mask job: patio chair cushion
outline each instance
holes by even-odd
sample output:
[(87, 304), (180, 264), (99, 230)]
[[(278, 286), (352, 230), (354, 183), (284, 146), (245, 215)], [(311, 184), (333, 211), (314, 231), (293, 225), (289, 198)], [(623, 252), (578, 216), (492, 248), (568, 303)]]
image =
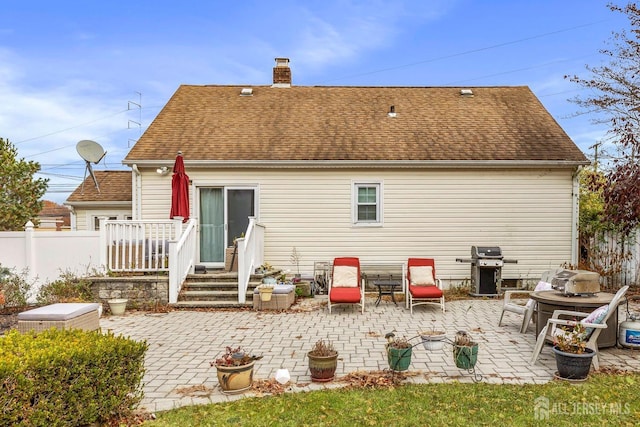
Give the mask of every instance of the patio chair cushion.
[(426, 298), (439, 298), (443, 296), (443, 291), (435, 285), (431, 286), (419, 285), (410, 285), (409, 289), (413, 298), (417, 299)]
[(433, 267), (429, 266), (411, 266), (410, 271), (411, 283), (415, 286), (435, 286), (435, 281), (433, 275)]
[[(581, 323), (601, 324), (604, 320), (607, 314), (609, 309), (609, 304), (602, 306), (591, 312), (588, 316), (581, 320)], [(594, 328), (586, 327), (585, 333), (587, 337), (593, 332)]]
[[(552, 290), (552, 284), (549, 283), (544, 281), (539, 281), (535, 288), (534, 287), (534, 291), (541, 291)], [(525, 305), (526, 309), (532, 307), (535, 303), (536, 302), (532, 299), (528, 299), (527, 303)]]
[(360, 287), (333, 287), (329, 295), (331, 302), (336, 303), (360, 303), (361, 299)]
[(337, 288), (355, 288), (359, 296), (359, 291), (358, 268), (354, 266), (348, 266), (341, 265), (337, 266), (334, 266), (333, 273), (333, 280), (332, 287)]

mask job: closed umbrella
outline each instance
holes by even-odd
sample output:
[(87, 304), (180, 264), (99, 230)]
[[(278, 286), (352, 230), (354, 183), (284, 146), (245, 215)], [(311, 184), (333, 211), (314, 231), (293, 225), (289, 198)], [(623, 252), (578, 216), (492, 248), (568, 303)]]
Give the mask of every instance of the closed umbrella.
[(189, 219), (189, 178), (185, 172), (183, 157), (181, 152), (178, 152), (173, 169), (172, 184), (172, 199), (170, 217), (172, 219), (177, 216), (185, 217), (183, 222), (185, 222)]

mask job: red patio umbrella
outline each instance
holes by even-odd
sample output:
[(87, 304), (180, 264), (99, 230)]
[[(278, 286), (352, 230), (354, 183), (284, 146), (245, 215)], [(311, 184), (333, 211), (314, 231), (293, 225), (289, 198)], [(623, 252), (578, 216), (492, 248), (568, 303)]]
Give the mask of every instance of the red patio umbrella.
[(183, 157), (181, 152), (178, 152), (173, 169), (172, 184), (172, 201), (170, 215), (171, 220), (176, 216), (183, 216), (185, 223), (189, 218), (189, 178), (185, 172)]

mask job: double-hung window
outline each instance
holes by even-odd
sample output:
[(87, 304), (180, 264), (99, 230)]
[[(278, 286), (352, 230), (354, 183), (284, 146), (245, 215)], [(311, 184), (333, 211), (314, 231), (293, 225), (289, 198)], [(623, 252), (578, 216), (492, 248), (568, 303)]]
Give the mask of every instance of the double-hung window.
[(353, 187), (353, 223), (357, 225), (382, 225), (382, 186), (380, 182), (354, 182)]

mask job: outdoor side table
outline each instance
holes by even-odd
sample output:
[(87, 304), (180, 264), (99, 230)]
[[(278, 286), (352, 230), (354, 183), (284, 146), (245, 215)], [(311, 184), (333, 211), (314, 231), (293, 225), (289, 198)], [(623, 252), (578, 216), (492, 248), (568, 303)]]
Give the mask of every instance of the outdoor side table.
[(390, 295), (393, 302), (397, 307), (397, 304), (394, 294), (397, 288), (401, 286), (402, 284), (400, 280), (374, 280), (372, 284), (378, 288), (378, 297), (376, 301), (375, 305), (378, 306), (381, 300), (383, 295)]

